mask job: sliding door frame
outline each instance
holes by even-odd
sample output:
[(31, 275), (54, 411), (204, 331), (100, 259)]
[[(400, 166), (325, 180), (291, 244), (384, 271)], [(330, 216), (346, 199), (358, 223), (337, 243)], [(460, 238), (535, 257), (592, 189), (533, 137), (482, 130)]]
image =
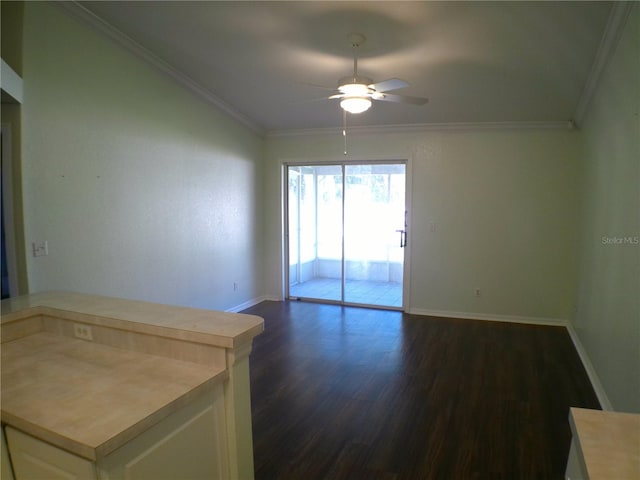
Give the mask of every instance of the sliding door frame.
[[(365, 160), (343, 160), (327, 159), (323, 160), (313, 159), (305, 161), (283, 161), (281, 174), (282, 188), (282, 248), (283, 296), (285, 300), (290, 298), (289, 243), (289, 167), (304, 166), (340, 166), (344, 177), (345, 168), (349, 165), (403, 164), (405, 168), (405, 191), (406, 245), (403, 249), (404, 254), (403, 267), (402, 298), (402, 306), (398, 308), (387, 306), (344, 302), (345, 282), (345, 266), (344, 255), (345, 251), (344, 230), (343, 226), (341, 246), (342, 250), (341, 273), (341, 300), (305, 298), (305, 301), (342, 305), (405, 311), (410, 307), (410, 267), (411, 247), (413, 242), (412, 229), (411, 187), (412, 183), (412, 163), (410, 158), (378, 158)], [(342, 217), (344, 223), (345, 202), (343, 189), (342, 206)]]

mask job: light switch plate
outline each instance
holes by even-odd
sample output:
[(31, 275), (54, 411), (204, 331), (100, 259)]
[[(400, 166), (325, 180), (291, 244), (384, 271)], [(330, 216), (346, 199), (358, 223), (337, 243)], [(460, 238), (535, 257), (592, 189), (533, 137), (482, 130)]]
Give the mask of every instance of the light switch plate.
[(32, 244), (33, 250), (33, 256), (35, 257), (46, 256), (48, 255), (48, 241), (43, 241), (41, 242), (35, 242)]

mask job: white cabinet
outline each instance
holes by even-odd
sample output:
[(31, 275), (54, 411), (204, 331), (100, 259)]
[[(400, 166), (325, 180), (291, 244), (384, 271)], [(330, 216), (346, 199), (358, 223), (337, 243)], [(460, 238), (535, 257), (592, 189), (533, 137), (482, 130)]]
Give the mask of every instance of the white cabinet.
[(127, 479), (132, 480), (219, 479), (228, 480), (229, 473), (223, 391), (222, 384), (217, 384), (213, 392), (191, 403), (97, 462), (99, 480)]
[(130, 480), (225, 479), (229, 478), (228, 452), (225, 438), (226, 430), (222, 385), (216, 385), (213, 391), (204, 394), (131, 440), (105, 457), (92, 461), (70, 453), (10, 427), (6, 427), (8, 445), (16, 480), (109, 480), (126, 479)]
[(43, 480), (93, 480), (97, 479), (94, 463), (90, 461), (64, 451), (23, 433), (8, 426), (6, 430), (13, 468), (16, 479)]

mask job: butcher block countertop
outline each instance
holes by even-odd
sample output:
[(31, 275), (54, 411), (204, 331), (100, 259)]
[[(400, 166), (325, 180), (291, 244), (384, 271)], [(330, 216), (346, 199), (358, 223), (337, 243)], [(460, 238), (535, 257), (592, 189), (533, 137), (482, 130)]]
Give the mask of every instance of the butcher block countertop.
[[(99, 460), (226, 379), (228, 375), (225, 353), (247, 345), (264, 328), (261, 317), (169, 306), (71, 293), (46, 293), (2, 301), (2, 349), (1, 408), (2, 422), (89, 460)], [(206, 361), (187, 361), (164, 355), (162, 350), (166, 342), (180, 343), (180, 349), (205, 348), (215, 352), (211, 356), (200, 355)], [(72, 325), (91, 325), (96, 342), (74, 338)], [(126, 335), (144, 337), (148, 342), (137, 340), (119, 348), (114, 342)], [(111, 344), (99, 343), (100, 335), (108, 338)], [(152, 345), (163, 346), (156, 352), (149, 352)], [(145, 345), (146, 351), (135, 350), (137, 344)], [(117, 335), (105, 335), (104, 331), (116, 331)]]

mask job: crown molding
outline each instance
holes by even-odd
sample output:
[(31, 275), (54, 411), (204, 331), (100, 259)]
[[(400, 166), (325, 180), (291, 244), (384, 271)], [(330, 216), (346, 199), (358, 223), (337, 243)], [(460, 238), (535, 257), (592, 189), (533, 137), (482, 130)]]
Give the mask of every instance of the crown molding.
[[(571, 121), (536, 121), (520, 122), (515, 121), (511, 122), (470, 122), (448, 123), (404, 124), (391, 125), (363, 126), (348, 127), (347, 134), (369, 134), (400, 133), (439, 132), (484, 131), (491, 130), (495, 131), (502, 130), (574, 130), (575, 124)], [(270, 131), (265, 135), (269, 138), (274, 137), (304, 136), (311, 135), (341, 135), (344, 130), (340, 127)]]
[(199, 98), (220, 110), (257, 134), (263, 136), (265, 132), (263, 128), (210, 91), (156, 55), (151, 52), (131, 38), (74, 0), (75, 1), (51, 2), (63, 9), (73, 17), (81, 21), (97, 32), (107, 37), (125, 49), (161, 72), (167, 75)]
[(582, 125), (587, 112), (588, 107), (596, 91), (603, 73), (607, 66), (615, 51), (634, 3), (633, 1), (622, 1), (618, 2), (614, 2), (601, 40), (593, 63), (588, 77), (577, 106), (574, 116), (574, 120), (577, 126)]
[(4, 93), (6, 94), (17, 103), (19, 104), (23, 103), (23, 80), (2, 58), (1, 62), (0, 75), (0, 85), (3, 96), (3, 103), (5, 99)]
[[(592, 67), (574, 115), (574, 120), (563, 121), (515, 122), (475, 122), (408, 124), (350, 127), (347, 132), (355, 134), (405, 133), (439, 131), (534, 130), (571, 130), (580, 125), (584, 119), (589, 103), (595, 92), (602, 74), (614, 52), (634, 2), (614, 2), (614, 3)], [(199, 98), (215, 107), (260, 136), (275, 137), (318, 135), (334, 135), (343, 133), (341, 127), (265, 131), (261, 126), (188, 76), (181, 72), (122, 32), (74, 0), (68, 1), (52, 2), (97, 32), (107, 37), (154, 68), (170, 77)]]

